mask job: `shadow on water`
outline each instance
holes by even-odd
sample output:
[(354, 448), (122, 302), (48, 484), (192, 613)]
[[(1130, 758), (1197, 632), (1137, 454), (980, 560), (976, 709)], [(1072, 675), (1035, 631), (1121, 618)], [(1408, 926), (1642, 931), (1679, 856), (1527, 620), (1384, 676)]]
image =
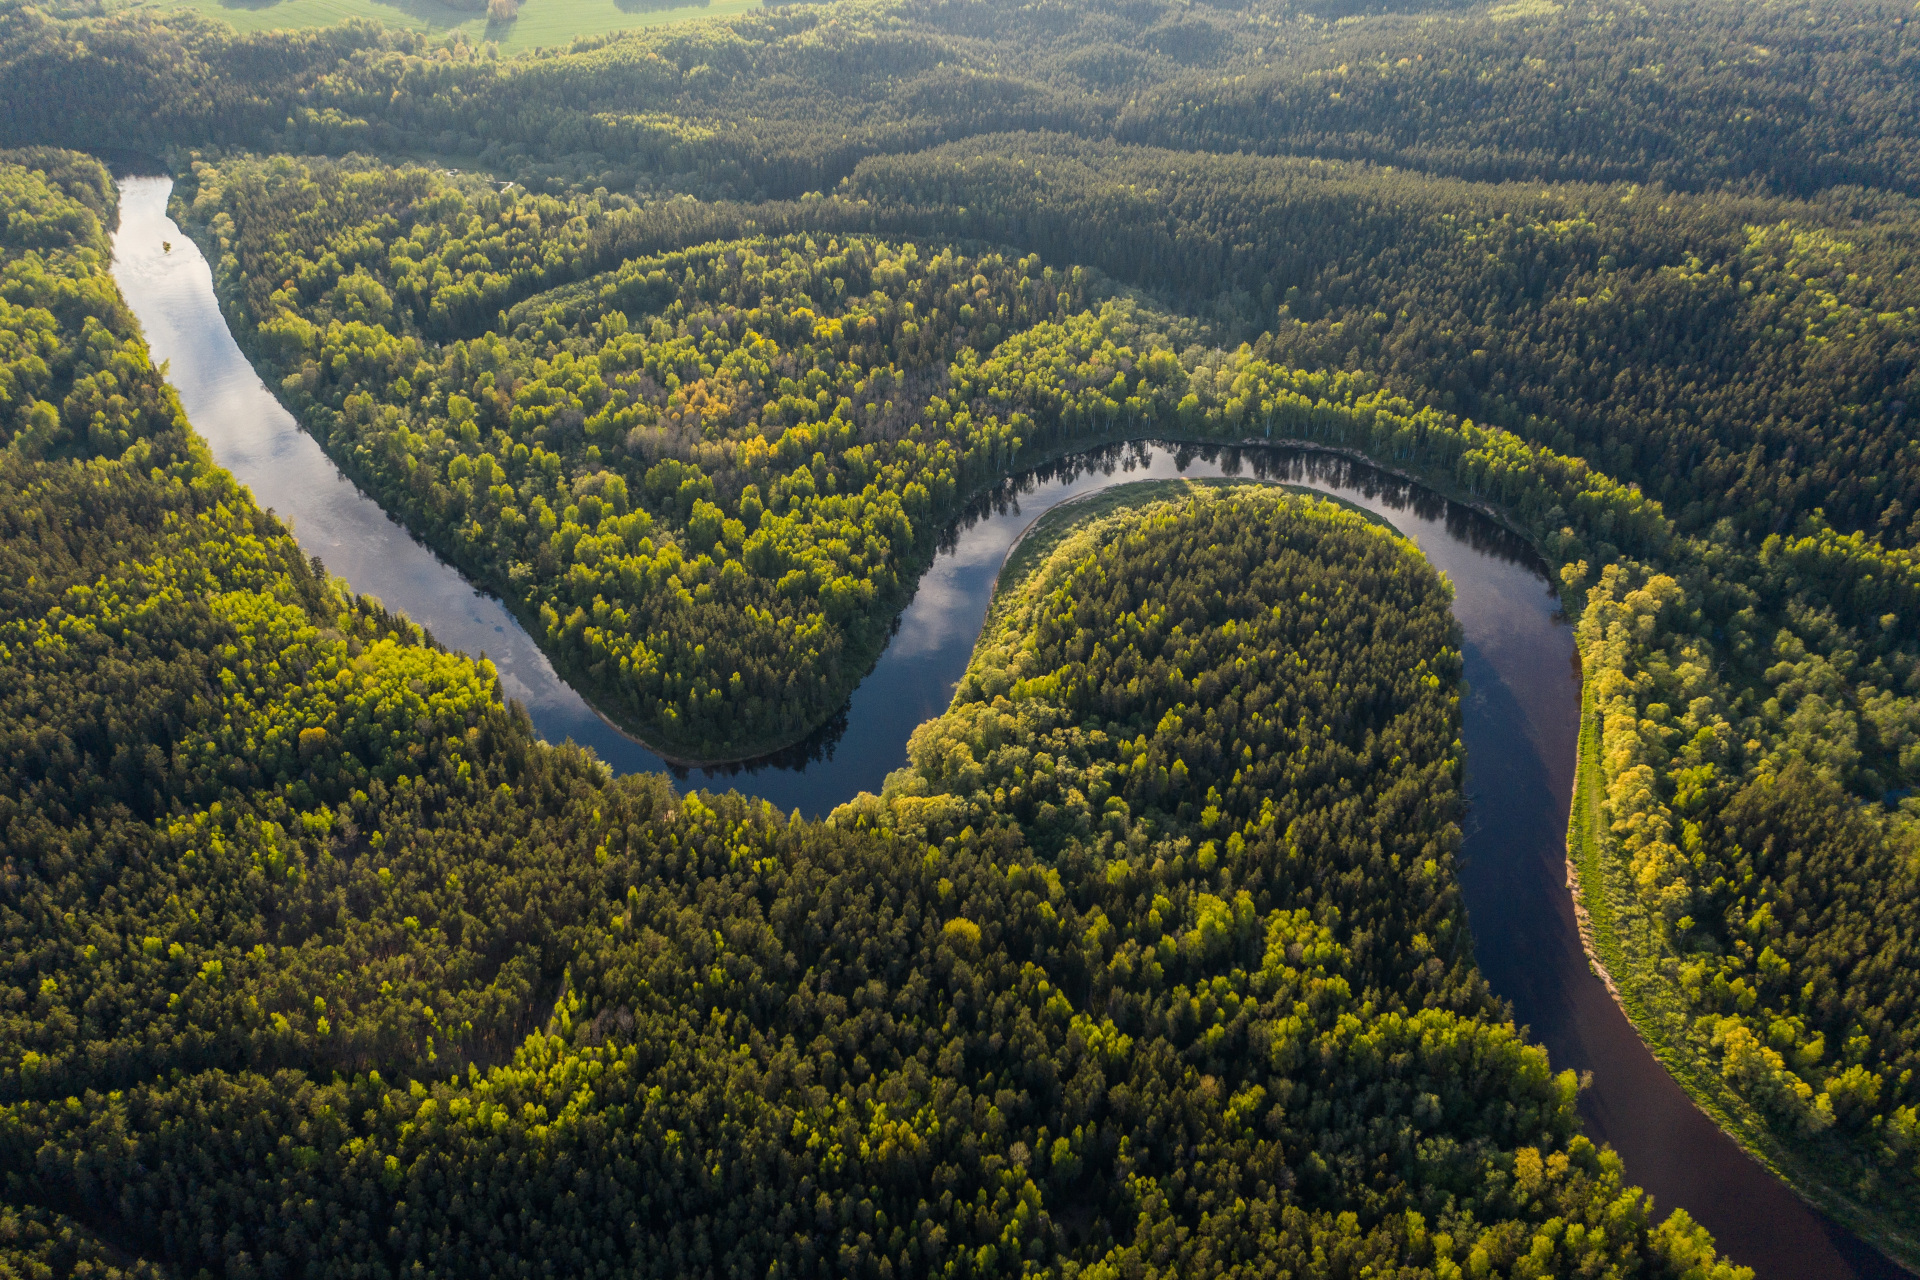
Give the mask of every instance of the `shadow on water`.
[[(1451, 583), (1463, 637), (1467, 692), (1462, 712), (1469, 814), (1460, 875), (1481, 968), (1559, 1067), (1593, 1072), (1581, 1104), (1588, 1132), (1621, 1152), (1629, 1178), (1650, 1190), (1662, 1210), (1682, 1206), (1716, 1235), (1725, 1253), (1771, 1280), (1875, 1280), (1907, 1274), (1799, 1201), (1692, 1106), (1586, 967), (1565, 884), (1565, 836), (1578, 733), (1579, 691), (1572, 640), (1543, 567), (1526, 543), (1487, 517), (1366, 464), (1338, 455), (1279, 447), (1228, 447), (1133, 443), (1099, 446), (1010, 478), (979, 497), (946, 532), (877, 664), (836, 717), (805, 742), (772, 757), (716, 768), (671, 771), (685, 782), (738, 788), (788, 809), (818, 815), (903, 766), (912, 729), (943, 712), (970, 657), (1006, 552), (1036, 517), (1062, 502), (1126, 481), (1240, 476), (1313, 488), (1376, 514), (1412, 539)], [(660, 757), (606, 723), (561, 679), (505, 607), (461, 578), (349, 483), (262, 384), (233, 341), (214, 299), (207, 263), (165, 214), (166, 178), (130, 178), (122, 183), (121, 226), (115, 238), (114, 275), (213, 455), (292, 525), (303, 546), (358, 589), (401, 609), (449, 646), (493, 658), (506, 694), (524, 705), (546, 739), (579, 741), (621, 772), (665, 769)]]
[(92, 154), (109, 168), (117, 183), (123, 183), (129, 178), (160, 178), (170, 180), (170, 170), (163, 160), (158, 157), (139, 150), (112, 148), (95, 148)]

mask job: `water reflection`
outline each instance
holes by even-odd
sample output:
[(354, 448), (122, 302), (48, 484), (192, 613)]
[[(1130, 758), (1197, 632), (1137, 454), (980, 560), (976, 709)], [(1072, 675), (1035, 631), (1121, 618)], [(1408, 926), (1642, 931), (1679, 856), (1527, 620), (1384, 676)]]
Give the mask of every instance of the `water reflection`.
[(1328, 452), (1266, 446), (1221, 446), (1132, 441), (1099, 446), (1009, 477), (977, 496), (940, 538), (935, 561), (919, 584), (878, 663), (834, 719), (797, 748), (719, 767), (674, 768), (675, 776), (689, 785), (730, 786), (807, 814), (822, 813), (862, 790), (877, 790), (888, 772), (906, 765), (906, 742), (916, 727), (943, 712), (972, 654), (1001, 565), (1014, 541), (1039, 517), (1061, 503), (1119, 484), (1176, 478), (1240, 478), (1297, 485), (1335, 496), (1382, 516), (1425, 548), (1459, 544), (1468, 555), (1442, 564), (1460, 590), (1462, 576), (1479, 583), (1487, 575), (1472, 566), (1475, 558), (1518, 568), (1529, 592), (1537, 595), (1545, 580), (1529, 547), (1490, 518), (1367, 464)]
[[(983, 495), (941, 537), (938, 551), (877, 665), (839, 713), (803, 744), (764, 759), (721, 768), (672, 771), (685, 782), (739, 789), (811, 815), (821, 813), (904, 764), (911, 730), (943, 711), (966, 665), (1007, 550), (1035, 518), (1062, 502), (1129, 480), (1245, 476), (1313, 488), (1377, 514), (1408, 536), (1453, 583), (1469, 690), (1462, 710), (1470, 823), (1463, 850), (1462, 885), (1482, 970), (1561, 1067), (1593, 1071), (1594, 1085), (1581, 1099), (1589, 1134), (1621, 1151), (1629, 1178), (1651, 1190), (1662, 1210), (1682, 1205), (1715, 1234), (1726, 1254), (1770, 1277), (1890, 1277), (1904, 1274), (1862, 1242), (1820, 1217), (1745, 1155), (1684, 1097), (1585, 967), (1564, 882), (1564, 837), (1579, 717), (1572, 641), (1545, 573), (1524, 542), (1482, 514), (1345, 456), (1275, 447), (1210, 447), (1143, 443), (1100, 446), (1009, 479)], [(291, 523), (303, 546), (352, 584), (427, 626), (446, 645), (493, 657), (507, 695), (523, 703), (545, 738), (581, 742), (620, 772), (667, 768), (659, 756), (609, 725), (565, 684), (504, 605), (463, 580), (348, 482), (261, 383), (226, 329), (203, 257), (165, 214), (168, 180), (129, 178), (121, 182), (121, 225), (115, 237), (114, 275), (194, 423), (220, 462)]]
[[(1055, 505), (1118, 484), (1177, 477), (1242, 478), (1309, 488), (1345, 499), (1389, 520), (1423, 546), (1458, 544), (1477, 557), (1526, 569), (1529, 586), (1547, 583), (1544, 567), (1526, 542), (1486, 515), (1362, 461), (1326, 451), (1270, 446), (1226, 446), (1130, 441), (1096, 447), (1006, 478), (976, 497), (938, 540), (936, 559), (892, 629), (891, 639), (876, 667), (833, 718), (796, 746), (748, 760), (706, 767), (668, 766), (678, 780), (694, 785), (732, 786), (810, 815), (824, 812), (861, 790), (876, 790), (888, 771), (906, 764), (905, 742), (917, 725), (941, 713), (967, 664), (1005, 554), (1022, 531)], [(1450, 570), (1456, 578), (1468, 568), (1464, 561)]]

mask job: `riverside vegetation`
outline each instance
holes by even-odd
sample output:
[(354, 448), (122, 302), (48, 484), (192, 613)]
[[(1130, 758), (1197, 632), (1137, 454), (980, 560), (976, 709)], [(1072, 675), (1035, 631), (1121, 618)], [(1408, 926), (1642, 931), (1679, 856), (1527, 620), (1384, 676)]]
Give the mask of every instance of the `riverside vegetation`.
[[(1767, 339), (1811, 300), (1807, 278), (1858, 289), (1837, 273), (1859, 246), (1795, 227), (1724, 238), (1721, 268), (1648, 266), (1575, 298), (1483, 293), (1484, 329), (1504, 363), (1478, 401), (1511, 428), (1483, 426), (1437, 406), (1464, 396), (1414, 306), (1356, 345), (1345, 337), (1364, 291), (1425, 288), (1441, 299), (1486, 286), (1447, 275), (1440, 238), (1422, 269), (1284, 297), (1278, 328), (1234, 349), (1215, 346), (1232, 314), (1183, 318), (1095, 271), (900, 234), (937, 199), (948, 230), (1041, 223), (1034, 209), (1062, 209), (1059, 227), (1119, 225), (1138, 185), (1095, 182), (1017, 202), (1002, 183), (1021, 161), (967, 164), (938, 153), (915, 161), (941, 188), (913, 189), (907, 160), (855, 175), (868, 197), (891, 185), (914, 199), (890, 213), (872, 200), (688, 211), (482, 191), (425, 171), (245, 158), (200, 164), (191, 194), (240, 325), (314, 427), (374, 490), (535, 614), (555, 654), (666, 741), (712, 749), (685, 728), (731, 731), (736, 707), (787, 737), (824, 718), (867, 666), (938, 525), (983, 483), (1072, 443), (1160, 433), (1200, 439), (1295, 438), (1351, 447), (1497, 505), (1561, 568), (1595, 690), (1607, 703), (1609, 832), (1639, 959), (1622, 978), (1665, 991), (1672, 1011), (1660, 1045), (1707, 1102), (1842, 1212), (1864, 1203), (1889, 1224), (1911, 1216), (1920, 1151), (1907, 916), (1916, 891), (1908, 816), (1876, 802), (1916, 774), (1914, 569), (1903, 495), (1920, 477), (1895, 411), (1858, 375), (1896, 370), (1913, 345), (1913, 310), (1824, 312), (1833, 331)], [(1531, 272), (1539, 255), (1594, 253), (1610, 236), (1712, 244), (1711, 227), (1654, 210), (1654, 230), (1596, 231), (1584, 251), (1535, 243), (1587, 234), (1541, 212), (1486, 211), (1460, 230), (1477, 194), (1446, 182), (1391, 225), (1490, 240)], [(1787, 837), (1816, 868), (1768, 873), (1750, 861), (1741, 833), (1709, 821), (1745, 787), (1753, 797), (1819, 792), (1794, 818), (1851, 813), (1845, 843)], [(1231, 209), (1305, 188), (1337, 203), (1362, 183), (1277, 167), (1195, 186)], [(1175, 265), (1197, 213), (1176, 200), (1159, 236), (1104, 264), (1150, 284)], [(1769, 377), (1803, 416), (1773, 415), (1776, 452), (1735, 432)], [(1703, 328), (1698, 340), (1641, 348), (1648, 301)], [(460, 301), (486, 289), (496, 316), (472, 338), (450, 336)], [(1683, 410), (1695, 426), (1623, 441), (1614, 423)], [(1833, 499), (1851, 531), (1809, 506), (1835, 457), (1852, 460)], [(1591, 398), (1556, 373), (1577, 353), (1601, 372)], [(1424, 407), (1357, 365), (1363, 356), (1425, 392)], [(1604, 353), (1581, 321), (1594, 308), (1623, 328)], [(666, 254), (633, 250), (675, 230), (712, 240)], [(1571, 452), (1605, 442), (1631, 483)], [(1271, 253), (1303, 253), (1316, 221), (1303, 217)], [(407, 236), (370, 234), (372, 191)], [(1692, 441), (1688, 467), (1673, 467), (1674, 436)]]
[[(1920, 773), (1920, 460), (1910, 430), (1920, 393), (1914, 13), (1867, 0), (1798, 5), (1276, 5), (833, 3), (583, 42), (532, 60), (370, 27), (248, 36), (142, 10), (12, 8), (0, 34), (0, 98), (22, 140), (170, 149), (237, 333), (344, 466), (444, 551), (514, 601), (559, 662), (619, 716), (691, 756), (786, 742), (828, 714), (863, 670), (943, 522), (975, 487), (1087, 438), (1294, 438), (1356, 450), (1502, 513), (1560, 573), (1598, 721), (1588, 769), (1601, 811), (1582, 857), (1609, 961), (1643, 1032), (1697, 1098), (1804, 1192), (1910, 1261), (1920, 1229), (1920, 1010), (1914, 786)], [(515, 187), (405, 162), (421, 153), (458, 157)], [(716, 709), (738, 698), (738, 737)]]
[(1738, 1279), (1683, 1213), (1657, 1223), (1612, 1156), (1578, 1135), (1574, 1081), (1516, 1034), (1474, 969), (1457, 890), (1459, 659), (1443, 583), (1407, 543), (1336, 507), (1251, 488), (1161, 502), (1064, 543), (1004, 600), (950, 713), (914, 736), (911, 766), (823, 823), (794, 820), (737, 796), (676, 795), (659, 776), (611, 780), (589, 755), (538, 743), (485, 664), (436, 650), (418, 630), (330, 582), (203, 452), (104, 273), (112, 188), (97, 162), (65, 152), (0, 155), (6, 407), (0, 830), (4, 830), (0, 1259), (13, 1275), (535, 1273), (554, 1264), (582, 1274), (1290, 1274), (1331, 1265), (1414, 1276), (1607, 1274)]

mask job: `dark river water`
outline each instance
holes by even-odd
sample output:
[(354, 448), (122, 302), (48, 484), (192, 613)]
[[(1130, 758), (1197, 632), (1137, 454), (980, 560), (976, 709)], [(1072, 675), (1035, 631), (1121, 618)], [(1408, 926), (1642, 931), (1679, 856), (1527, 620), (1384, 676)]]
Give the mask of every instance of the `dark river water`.
[[(1333, 494), (1379, 515), (1414, 540), (1452, 583), (1465, 644), (1468, 825), (1461, 873), (1480, 966), (1559, 1067), (1593, 1072), (1581, 1105), (1588, 1133), (1621, 1152), (1629, 1179), (1651, 1191), (1660, 1212), (1682, 1206), (1715, 1235), (1723, 1252), (1769, 1280), (1907, 1276), (1881, 1255), (1801, 1202), (1700, 1113), (1652, 1056), (1586, 965), (1565, 880), (1565, 840), (1578, 737), (1579, 690), (1572, 640), (1542, 567), (1526, 545), (1481, 515), (1341, 456), (1281, 449), (1207, 449), (1151, 444), (1102, 449), (1006, 482), (950, 530), (878, 664), (834, 721), (803, 746), (764, 761), (709, 770), (673, 770), (681, 786), (730, 787), (818, 816), (904, 765), (906, 740), (915, 726), (943, 712), (968, 661), (1005, 554), (1022, 531), (1053, 505), (1112, 485), (1153, 478), (1243, 476), (1281, 480)], [(271, 395), (237, 347), (215, 302), (208, 263), (166, 214), (167, 178), (123, 178), (113, 274), (211, 451), (339, 577), (426, 626), (441, 643), (493, 660), (507, 696), (524, 704), (543, 738), (585, 744), (619, 772), (666, 769), (660, 757), (606, 723), (562, 680), (501, 602), (476, 589), (357, 490)]]

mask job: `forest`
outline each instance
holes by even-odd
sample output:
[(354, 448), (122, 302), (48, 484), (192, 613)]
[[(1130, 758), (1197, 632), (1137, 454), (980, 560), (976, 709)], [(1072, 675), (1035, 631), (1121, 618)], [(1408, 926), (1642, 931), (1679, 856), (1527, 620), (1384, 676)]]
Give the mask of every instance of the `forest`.
[[(220, 269), (245, 280), (253, 340), (292, 404), (357, 478), (521, 610), (562, 661), (662, 746), (691, 755), (743, 755), (798, 739), (834, 711), (872, 663), (944, 516), (1019, 450), (1023, 416), (974, 418), (973, 397), (943, 385), (958, 353), (971, 360), (1002, 331), (1026, 330), (1075, 305), (1073, 286), (1030, 258), (971, 257), (864, 238), (756, 237), (629, 259), (620, 268), (542, 293), (537, 287), (569, 272), (605, 211), (466, 191), (424, 173), (311, 172), (279, 162), (262, 170), (202, 168), (194, 204), (228, 245)], [(935, 386), (947, 393), (935, 411), (920, 401)]]
[[(1721, 778), (1772, 794), (1774, 776), (1798, 759), (1824, 766), (1838, 797), (1903, 790), (1916, 767), (1913, 639), (1895, 625), (1915, 599), (1910, 553), (1805, 515), (1790, 542), (1770, 506), (1744, 539), (1723, 509), (1676, 523), (1642, 489), (1506, 432), (1405, 400), (1367, 372), (1313, 373), (1287, 363), (1279, 339), (1208, 352), (1206, 321), (1179, 318), (1089, 272), (846, 233), (798, 232), (638, 257), (593, 275), (594, 245), (751, 227), (677, 218), (663, 229), (647, 210), (482, 191), (430, 172), (241, 161), (198, 168), (191, 207), (212, 238), (242, 330), (348, 467), (452, 554), (521, 603), (560, 660), (660, 737), (696, 752), (748, 726), (792, 737), (833, 710), (865, 669), (939, 522), (978, 484), (1048, 450), (1146, 432), (1317, 439), (1437, 472), (1528, 522), (1573, 591), (1595, 586), (1665, 623), (1608, 662), (1633, 679), (1635, 710), (1609, 717), (1623, 862), (1674, 960), (1674, 985), (1696, 1012), (1688, 1032), (1766, 1124), (1850, 1169), (1898, 1212), (1912, 1177), (1914, 1008), (1905, 973), (1911, 835), (1863, 810), (1810, 905), (1830, 921), (1820, 946), (1790, 926), (1758, 948), (1746, 946), (1739, 883), (1695, 860), (1716, 829), (1676, 822), (1672, 803)], [(478, 337), (435, 342), (475, 292), (509, 305)], [(368, 233), (359, 208), (393, 208), (397, 189), (414, 209), (405, 243)], [(1790, 967), (1774, 1004), (1752, 998), (1767, 952)], [(1726, 1050), (1729, 1015), (1775, 1059)], [(1711, 609), (1696, 620), (1661, 594), (1679, 582)], [(1852, 1061), (1825, 1059), (1826, 1044), (1852, 1043)], [(283, 235), (307, 207), (327, 219)]]
[(1177, 1274), (1371, 1268), (1374, 1274), (1740, 1276), (1682, 1212), (1660, 1217), (1577, 1125), (1577, 1082), (1517, 1032), (1474, 969), (1457, 888), (1459, 654), (1443, 581), (1409, 545), (1348, 512), (1254, 486), (1165, 501), (1068, 540), (1001, 609), (949, 714), (923, 730), (886, 790), (811, 823), (733, 795), (678, 794), (658, 775), (611, 779), (589, 754), (539, 743), (486, 664), (437, 649), (417, 628), (332, 581), (206, 456), (104, 271), (114, 191), (98, 162), (69, 153), (12, 152), (0, 164), (8, 332), (4, 523), (4, 863), (0, 1262), (26, 1275), (536, 1274), (553, 1265), (581, 1274)]
[(1835, 0), (1763, 6), (1680, 0), (1649, 6), (1334, 0), (1314, 7), (1278, 0), (1213, 5), (1105, 0), (1090, 4), (883, 0), (777, 6), (722, 22), (685, 23), (589, 37), (518, 59), (460, 34), (448, 41), (368, 24), (244, 35), (196, 13), (85, 0), (7, 0), (0, 40), (0, 113), (15, 140), (95, 147), (214, 145), (298, 154), (361, 151), (462, 156), (525, 186), (689, 191), (706, 199), (783, 199), (831, 189), (862, 160), (1010, 130), (1049, 130), (1201, 153), (1316, 156), (1487, 181), (1627, 181), (1671, 188), (1812, 196), (1838, 188), (1920, 195), (1920, 19), (1900, 0)]
[[(356, 483), (516, 613), (565, 675), (609, 714), (679, 760), (733, 759), (802, 739), (847, 703), (953, 520), (987, 486), (1081, 447), (1118, 440), (1293, 441), (1356, 452), (1497, 514), (1549, 562), (1579, 642), (1602, 813), (1586, 891), (1614, 904), (1618, 978), (1683, 1082), (1805, 1194), (1883, 1244), (1920, 1232), (1920, 798), (1920, 262), (1920, 15), (1898, 3), (1366, 4), (839, 0), (583, 39), (530, 56), (368, 24), (244, 35), (199, 15), (102, 0), (0, 1), (0, 145), (143, 150), (176, 174), (176, 216), (204, 247), (235, 334), (265, 378)], [(129, 323), (100, 268), (113, 192), (93, 162), (35, 149), (11, 166), (0, 431), (33, 464), (176, 454), (197, 469), (174, 498), (111, 486), (128, 508), (82, 548), (77, 495), (20, 502), (18, 543), (41, 537), (124, 597), (117, 547), (146, 544), (194, 582), (210, 545), (260, 549), (248, 582), (333, 628), (310, 639), (288, 613), (253, 641), (287, 687), (233, 680), (279, 728), (233, 727), (192, 753), (134, 747), (199, 704), (163, 653), (89, 704), (114, 727), (78, 737), (35, 691), (9, 715), (22, 757), (104, 761), (39, 778), (20, 811), (49, 840), (110, 794), (149, 824), (230, 801), (223, 787), (283, 787), (270, 841), (352, 856), (391, 824), (440, 851), (463, 764), (502, 809), (468, 848), (548, 887), (468, 902), (445, 938), (467, 958), (391, 968), (448, 906), (399, 905), (380, 943), (337, 935), (308, 992), (279, 959), (221, 958), (240, 979), (203, 1023), (126, 996), (85, 1054), (24, 993), (10, 1010), (38, 1070), (93, 1072), (68, 1091), (158, 1079), (143, 1053), (286, 1054), (250, 1071), (399, 1072), (396, 1060), (503, 1066), (565, 1011), (592, 893), (556, 878), (576, 795), (627, 794), (586, 759), (539, 751), (487, 682), (379, 608), (351, 602), (231, 493), (192, 511), (224, 531), (196, 541), (172, 506), (220, 488), (150, 371), (135, 378)], [(964, 803), (969, 841), (1008, 840), (1055, 870), (1156, 804), (1152, 837), (1230, 844), (1201, 819), (1254, 793), (1197, 737), (1153, 755), (1164, 712), (1106, 758), (1083, 738), (1120, 712), (997, 636), (998, 613), (952, 712), (916, 742), (914, 771), (861, 811), (859, 839), (896, 839)], [(299, 711), (379, 646), (400, 687), (306, 732)], [(4, 1230), (61, 1240), (78, 1173)], [(150, 615), (184, 664), (235, 621)], [(1337, 802), (1264, 770), (1258, 785), (1308, 816)], [(1029, 610), (1020, 625), (1071, 664), (1096, 661)], [(1095, 643), (1136, 606), (1076, 604)], [(707, 903), (736, 890), (683, 870), (678, 891)], [(112, 845), (75, 866), (118, 875), (134, 856)], [(1173, 785), (1206, 755), (1217, 797)], [(106, 903), (104, 883), (68, 870), (75, 902)], [(33, 584), (16, 592), (36, 626), (55, 602)], [(1447, 1010), (1497, 1026), (1485, 992)], [(111, 923), (101, 937), (157, 939), (159, 925)], [(216, 857), (191, 822), (172, 849)]]

